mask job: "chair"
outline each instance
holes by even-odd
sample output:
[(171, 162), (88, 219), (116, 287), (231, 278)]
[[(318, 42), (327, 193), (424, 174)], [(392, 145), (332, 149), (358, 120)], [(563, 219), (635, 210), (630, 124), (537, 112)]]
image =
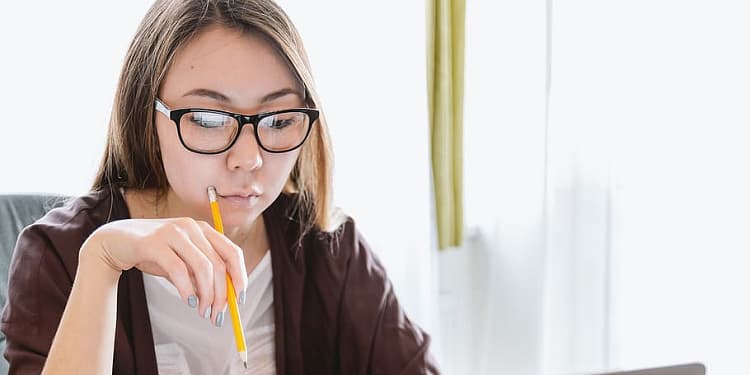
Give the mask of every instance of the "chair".
[[(48, 211), (64, 204), (67, 198), (62, 196), (38, 194), (0, 194), (0, 306), (4, 306), (7, 298), (8, 271), (18, 235), (25, 227), (39, 219)], [(0, 374), (8, 374), (8, 364), (4, 357), (0, 355)], [(0, 353), (4, 353), (6, 344), (4, 335), (0, 332)]]

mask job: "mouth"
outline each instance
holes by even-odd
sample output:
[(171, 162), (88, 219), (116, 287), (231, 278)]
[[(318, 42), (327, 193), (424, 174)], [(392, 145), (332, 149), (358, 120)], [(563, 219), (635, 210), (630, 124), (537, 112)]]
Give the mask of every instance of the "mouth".
[(237, 192), (233, 192), (225, 194), (218, 194), (219, 198), (230, 204), (237, 206), (250, 206), (257, 202), (262, 193), (256, 190), (251, 191)]

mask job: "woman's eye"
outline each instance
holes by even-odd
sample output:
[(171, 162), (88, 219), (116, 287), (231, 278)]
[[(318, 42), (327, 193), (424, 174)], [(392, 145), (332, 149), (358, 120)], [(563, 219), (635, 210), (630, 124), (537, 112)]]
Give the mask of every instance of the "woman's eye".
[(266, 118), (262, 121), (264, 126), (272, 129), (279, 130), (289, 127), (297, 126), (302, 120), (302, 115), (298, 113), (285, 113), (281, 114), (272, 116)]
[(274, 121), (272, 125), (273, 128), (278, 129), (285, 128), (285, 127), (293, 125), (293, 120), (291, 119), (278, 119)]
[(191, 123), (201, 127), (208, 128), (224, 127), (227, 123), (227, 119), (226, 116), (219, 115), (215, 114), (203, 113), (194, 113), (190, 118)]

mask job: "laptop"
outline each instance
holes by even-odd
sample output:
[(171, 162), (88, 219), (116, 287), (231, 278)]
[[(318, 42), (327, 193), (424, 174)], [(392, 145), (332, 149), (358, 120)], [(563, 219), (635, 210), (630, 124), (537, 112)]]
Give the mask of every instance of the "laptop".
[(686, 364), (663, 367), (635, 370), (611, 372), (596, 374), (597, 375), (705, 375), (706, 369), (704, 365), (699, 363), (689, 363), (691, 364)]

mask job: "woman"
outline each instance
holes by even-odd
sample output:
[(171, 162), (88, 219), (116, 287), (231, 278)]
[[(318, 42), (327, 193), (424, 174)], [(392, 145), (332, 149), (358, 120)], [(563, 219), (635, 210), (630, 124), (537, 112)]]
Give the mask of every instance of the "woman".
[[(6, 335), (10, 374), (50, 373), (91, 374), (221, 373), (286, 374), (409, 374), (438, 373), (428, 349), (430, 338), (408, 319), (399, 305), (383, 269), (350, 220), (331, 210), (331, 153), (329, 137), (299, 35), (285, 13), (270, 0), (220, 1), (157, 1), (144, 18), (129, 49), (115, 98), (105, 154), (91, 192), (26, 228), (18, 240), (10, 271), (9, 296), (0, 327)], [(227, 272), (239, 297), (241, 322), (248, 342), (247, 370), (237, 354), (227, 311)], [(212, 227), (207, 188), (215, 186), (225, 230), (223, 236)]]

